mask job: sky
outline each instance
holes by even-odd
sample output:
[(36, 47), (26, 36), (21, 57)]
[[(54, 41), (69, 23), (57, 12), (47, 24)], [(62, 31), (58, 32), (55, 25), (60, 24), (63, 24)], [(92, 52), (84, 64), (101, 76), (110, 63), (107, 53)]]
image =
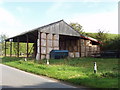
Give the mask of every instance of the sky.
[(87, 32), (96, 32), (100, 29), (105, 31), (105, 32), (118, 34), (118, 1), (116, 0), (65, 0), (67, 1), (63, 0), (39, 0), (0, 0), (0, 34), (5, 34), (9, 36), (10, 37), (17, 35), (23, 32), (28, 31), (32, 29), (37, 28), (41, 26), (46, 25), (50, 23), (58, 21), (62, 19), (69, 24), (69, 23), (73, 22), (74, 23), (78, 23), (83, 26), (84, 31)]

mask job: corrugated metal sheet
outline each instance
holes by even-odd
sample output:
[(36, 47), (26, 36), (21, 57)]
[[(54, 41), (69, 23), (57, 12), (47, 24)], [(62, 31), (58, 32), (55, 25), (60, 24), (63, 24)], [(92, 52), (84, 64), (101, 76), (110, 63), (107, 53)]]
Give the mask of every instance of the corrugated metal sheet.
[(60, 22), (50, 25), (49, 26), (49, 27), (40, 28), (39, 31), (41, 32), (48, 33), (57, 34), (64, 35), (75, 36), (79, 37), (81, 35), (66, 23), (64, 21), (60, 21)]
[[(81, 35), (70, 26), (65, 22), (62, 20), (46, 25), (33, 29), (22, 33), (13, 37), (6, 39), (6, 41), (9, 41), (9, 39), (14, 39), (13, 42), (17, 42), (17, 38), (16, 40), (17, 37), (21, 38), (21, 41), (19, 42), (26, 42), (26, 38), (25, 40), (26, 37), (24, 37), (28, 34), (30, 34), (30, 36), (35, 36), (36, 39), (38, 31), (46, 33), (56, 34), (67, 35), (71, 36), (75, 36), (79, 37)], [(34, 42), (34, 40), (30, 41), (28, 42)]]

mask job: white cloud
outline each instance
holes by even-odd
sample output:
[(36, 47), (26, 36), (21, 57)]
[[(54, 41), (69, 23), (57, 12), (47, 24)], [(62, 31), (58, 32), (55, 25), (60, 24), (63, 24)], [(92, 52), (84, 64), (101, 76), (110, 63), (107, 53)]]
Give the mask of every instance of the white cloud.
[(9, 12), (5, 9), (4, 8), (0, 8), (0, 14), (1, 12), (0, 17), (0, 23), (3, 24), (3, 23), (10, 26), (17, 26), (15, 25), (19, 26), (20, 24), (18, 20), (16, 20), (15, 16), (14, 16)]
[[(21, 28), (22, 24), (19, 19), (18, 19), (11, 13), (5, 9), (4, 8), (0, 8), (0, 14), (1, 12), (0, 17), (0, 26), (1, 24), (0, 29), (0, 33), (5, 33), (10, 36), (16, 35), (14, 34), (20, 31), (19, 28), (20, 26)], [(15, 29), (18, 28), (18, 30)]]
[(84, 14), (79, 14), (81, 13), (76, 14), (71, 18), (67, 18), (67, 20), (65, 20), (69, 23), (72, 22), (76, 22), (80, 23), (83, 27), (83, 29), (87, 32), (97, 32), (98, 29), (103, 29), (101, 30), (109, 31), (109, 33), (118, 33), (118, 14), (117, 10), (110, 12), (96, 13), (92, 13), (88, 14), (90, 13)]

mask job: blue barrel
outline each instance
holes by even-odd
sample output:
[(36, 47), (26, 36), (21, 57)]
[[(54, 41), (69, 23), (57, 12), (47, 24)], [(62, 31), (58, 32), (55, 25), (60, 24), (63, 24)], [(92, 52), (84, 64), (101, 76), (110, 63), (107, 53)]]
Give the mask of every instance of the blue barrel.
[(68, 50), (52, 50), (50, 53), (50, 58), (52, 59), (56, 59), (67, 58), (68, 56)]

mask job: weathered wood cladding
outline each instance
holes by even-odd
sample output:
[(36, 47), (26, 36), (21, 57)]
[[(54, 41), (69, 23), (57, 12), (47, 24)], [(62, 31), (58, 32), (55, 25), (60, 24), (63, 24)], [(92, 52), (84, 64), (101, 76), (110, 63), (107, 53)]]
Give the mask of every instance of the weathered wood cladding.
[(63, 21), (61, 21), (61, 22), (50, 25), (47, 27), (40, 28), (39, 31), (41, 32), (54, 34), (63, 35), (75, 36), (79, 37), (81, 35), (79, 33), (72, 28), (66, 23)]

